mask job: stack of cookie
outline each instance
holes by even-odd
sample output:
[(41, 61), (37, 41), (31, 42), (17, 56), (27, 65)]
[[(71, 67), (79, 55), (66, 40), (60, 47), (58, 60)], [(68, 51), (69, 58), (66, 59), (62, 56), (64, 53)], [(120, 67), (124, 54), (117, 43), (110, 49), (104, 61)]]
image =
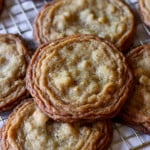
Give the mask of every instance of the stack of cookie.
[[(126, 56), (122, 52), (127, 51), (133, 39), (135, 22), (133, 14), (126, 4), (119, 0), (62, 0), (57, 0), (45, 5), (42, 10), (38, 13), (34, 23), (34, 33), (36, 41), (41, 44), (30, 60), (30, 56), (21, 40), (17, 36), (11, 35), (0, 35), (0, 89), (1, 93), (0, 102), (0, 110), (5, 111), (13, 107), (19, 102), (25, 99), (14, 111), (9, 117), (5, 125), (2, 130), (2, 150), (9, 150), (13, 149), (24, 150), (81, 150), (106, 150), (111, 142), (112, 136), (112, 124), (110, 120), (118, 115), (119, 120), (136, 129), (149, 134), (149, 105), (148, 101), (150, 98), (150, 71), (149, 67), (150, 61), (150, 45), (145, 45), (130, 51)], [(32, 98), (26, 99), (28, 92), (31, 94)]]

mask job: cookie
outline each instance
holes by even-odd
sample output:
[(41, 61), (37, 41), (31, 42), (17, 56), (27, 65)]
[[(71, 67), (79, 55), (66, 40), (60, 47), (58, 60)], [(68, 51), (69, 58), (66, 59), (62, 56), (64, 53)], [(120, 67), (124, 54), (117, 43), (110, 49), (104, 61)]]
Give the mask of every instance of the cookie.
[(27, 66), (28, 65), (30, 56), (29, 55), (27, 50), (22, 41), (17, 35), (7, 34), (1, 34), (0, 37), (0, 112), (5, 111), (10, 109), (15, 105), (21, 101), (22, 99), (28, 95), (28, 93), (26, 89), (25, 78)]
[(111, 142), (112, 136), (112, 125), (110, 121), (97, 122), (88, 124), (82, 123), (71, 124), (67, 123), (56, 122), (52, 120), (45, 115), (37, 108), (32, 100), (28, 100), (18, 107), (9, 117), (2, 131), (2, 148), (5, 150), (19, 149), (20, 150), (28, 149), (31, 150), (55, 150), (59, 149), (62, 150), (66, 149), (77, 150), (81, 149), (84, 150), (106, 150)]
[(80, 34), (92, 34), (106, 39), (112, 42), (122, 51), (126, 50), (130, 45), (132, 41), (134, 30), (135, 23), (133, 14), (127, 5), (123, 2), (119, 0), (97, 0), (99, 1), (91, 0), (62, 0), (64, 1), (59, 0), (55, 0), (43, 6), (43, 8), (38, 14), (34, 22), (34, 35), (36, 40), (39, 44), (44, 43), (56, 39), (65, 37), (69, 35)]
[(131, 67), (133, 71), (134, 79), (135, 77), (134, 89), (130, 96), (128, 100), (125, 104), (122, 110), (118, 116), (119, 119), (118, 120), (135, 129), (141, 132), (150, 134), (150, 112), (149, 114), (150, 106), (150, 66), (149, 68), (150, 60), (150, 44), (148, 45), (144, 45), (136, 48), (127, 54), (127, 58)]
[(2, 12), (4, 5), (4, 0), (0, 0), (0, 14)]
[(148, 0), (139, 0), (138, 3), (139, 9), (139, 13), (144, 23), (150, 27), (150, 1)]
[(112, 44), (98, 37), (87, 35), (75, 35), (69, 37), (54, 41), (46, 44), (38, 48), (33, 57), (31, 61), (27, 70), (27, 75), (26, 79), (27, 83), (27, 88), (31, 94), (35, 99), (35, 101), (40, 108), (44, 112), (48, 115), (55, 120), (59, 120), (68, 122), (72, 122), (82, 120), (90, 120), (111, 118), (116, 115), (127, 98), (128, 92), (131, 87), (132, 83), (132, 75), (126, 63), (125, 58)]

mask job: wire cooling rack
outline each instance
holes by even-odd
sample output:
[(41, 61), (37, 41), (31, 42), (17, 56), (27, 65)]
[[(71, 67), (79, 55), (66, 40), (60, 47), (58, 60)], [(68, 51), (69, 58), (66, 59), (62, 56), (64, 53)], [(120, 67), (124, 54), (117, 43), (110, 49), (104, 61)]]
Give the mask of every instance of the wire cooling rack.
[[(36, 44), (33, 40), (32, 28), (33, 22), (34, 19), (39, 9), (46, 3), (51, 0), (48, 0), (19, 0), (5, 0), (6, 4), (5, 3), (5, 8), (0, 18), (0, 33), (16, 33), (20, 35), (25, 39), (26, 39), (30, 48), (36, 48)], [(150, 136), (138, 133), (138, 132), (132, 129), (122, 125), (118, 124), (114, 124), (114, 135), (112, 143), (109, 149), (110, 150), (150, 150)], [(127, 0), (125, 1), (129, 4), (135, 15), (137, 23), (137, 26), (135, 36), (136, 37), (134, 41), (133, 47), (146, 43), (150, 42), (150, 28), (143, 24), (137, 12), (137, 0)], [(7, 113), (1, 113), (0, 116), (0, 127), (3, 125), (6, 120), (9, 113), (10, 112), (5, 112)]]

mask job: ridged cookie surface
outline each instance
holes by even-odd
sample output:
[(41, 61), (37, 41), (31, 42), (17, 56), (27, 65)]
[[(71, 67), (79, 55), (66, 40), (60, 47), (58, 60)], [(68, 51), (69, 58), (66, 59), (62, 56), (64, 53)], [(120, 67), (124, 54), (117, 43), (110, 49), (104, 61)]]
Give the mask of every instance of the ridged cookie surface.
[(119, 116), (120, 121), (134, 128), (139, 131), (150, 134), (150, 45), (144, 45), (131, 50), (132, 51), (127, 54), (127, 59), (133, 71), (134, 78), (135, 80), (133, 92), (132, 91), (131, 95), (128, 100), (125, 104)]
[(0, 112), (3, 111), (7, 110), (13, 107), (14, 104), (16, 104), (22, 100), (27, 94), (26, 86), (25, 81), (26, 71), (29, 60), (29, 50), (28, 52), (22, 41), (18, 36), (10, 34), (1, 34), (0, 37)]
[(131, 11), (127, 5), (123, 2), (119, 0), (54, 0), (44, 6), (42, 10), (38, 14), (34, 23), (34, 33), (36, 41), (40, 44), (45, 43), (52, 40), (64, 37), (75, 34), (92, 34), (106, 39), (112, 42), (122, 51), (126, 49), (131, 44), (133, 35), (134, 27), (135, 23), (134, 22), (134, 17)]
[(43, 111), (51, 117), (56, 120), (71, 122), (80, 120), (84, 119), (89, 121), (97, 119), (111, 118), (117, 114), (121, 107), (124, 103), (128, 95), (128, 92), (131, 87), (132, 83), (132, 75), (127, 65), (124, 57), (113, 45), (106, 41), (100, 38), (93, 36), (79, 35), (75, 35), (77, 36), (72, 36), (59, 40), (54, 41), (46, 44), (38, 48), (31, 61), (27, 73), (27, 87), (31, 94), (35, 99), (35, 101), (41, 109)]
[(25, 101), (27, 102), (22, 103), (9, 117), (2, 131), (2, 149), (5, 150), (32, 150), (106, 150), (110, 143), (112, 138), (112, 125), (110, 121), (97, 122), (89, 124), (78, 123), (74, 124), (62, 123), (53, 121), (45, 115), (37, 108), (32, 100)]
[(143, 21), (144, 21), (144, 23), (150, 27), (150, 0), (139, 0), (138, 3), (139, 8), (139, 12)]

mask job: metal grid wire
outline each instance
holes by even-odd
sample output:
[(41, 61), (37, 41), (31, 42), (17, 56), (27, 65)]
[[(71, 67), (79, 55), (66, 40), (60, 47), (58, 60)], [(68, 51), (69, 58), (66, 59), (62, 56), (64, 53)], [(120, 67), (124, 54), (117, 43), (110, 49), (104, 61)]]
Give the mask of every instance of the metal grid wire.
[[(27, 40), (28, 44), (30, 48), (36, 48), (36, 44), (33, 40), (33, 36), (32, 29), (33, 21), (39, 9), (46, 3), (51, 0), (41, 0), (43, 1), (35, 0), (8, 0), (4, 2), (6, 2), (5, 9), (2, 15), (1, 14), (0, 25), (0, 33), (16, 33), (20, 35)], [(114, 135), (112, 143), (109, 149), (110, 150), (149, 150), (150, 148), (150, 136), (138, 133), (138, 132), (132, 129), (122, 125), (118, 124), (114, 124)], [(136, 37), (134, 41), (133, 47), (146, 43), (150, 42), (150, 28), (149, 28), (144, 24), (142, 22), (137, 12), (137, 0), (126, 0), (126, 1), (130, 6), (134, 12), (136, 17), (137, 25), (135, 36)], [(0, 127), (3, 125), (6, 120), (9, 113), (10, 112), (5, 112), (7, 113), (1, 113), (0, 116)]]

